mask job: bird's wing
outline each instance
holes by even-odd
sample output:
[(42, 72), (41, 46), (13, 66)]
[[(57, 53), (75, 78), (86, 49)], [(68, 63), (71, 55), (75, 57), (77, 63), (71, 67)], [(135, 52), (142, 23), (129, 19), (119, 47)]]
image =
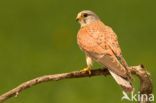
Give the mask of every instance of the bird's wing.
[(105, 25), (104, 28), (105, 29), (103, 33), (105, 34), (107, 39), (106, 40), (108, 46), (109, 44), (109, 46), (116, 56), (120, 56), (121, 54), (121, 50), (119, 45), (117, 36), (113, 31), (111, 27)]
[(107, 35), (105, 36), (109, 36), (107, 40), (106, 40), (109, 47), (112, 51), (123, 66), (127, 69), (128, 67), (127, 63), (123, 57), (121, 52), (120, 45), (119, 45), (117, 36), (114, 31), (113, 31), (111, 27), (105, 25), (105, 32), (103, 32)]

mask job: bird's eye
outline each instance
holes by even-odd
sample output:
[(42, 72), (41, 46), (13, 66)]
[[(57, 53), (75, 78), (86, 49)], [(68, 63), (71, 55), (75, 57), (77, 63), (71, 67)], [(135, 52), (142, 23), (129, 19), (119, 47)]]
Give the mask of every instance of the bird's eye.
[(85, 13), (83, 16), (86, 17), (89, 15)]

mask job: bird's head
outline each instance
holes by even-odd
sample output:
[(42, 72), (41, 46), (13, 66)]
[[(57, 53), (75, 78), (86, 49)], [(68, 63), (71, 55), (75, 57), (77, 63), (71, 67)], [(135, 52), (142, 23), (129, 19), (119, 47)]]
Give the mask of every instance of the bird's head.
[(80, 23), (81, 27), (82, 27), (88, 24), (95, 22), (97, 20), (99, 20), (99, 17), (93, 12), (89, 10), (84, 10), (82, 11), (77, 14), (76, 21), (78, 21)]

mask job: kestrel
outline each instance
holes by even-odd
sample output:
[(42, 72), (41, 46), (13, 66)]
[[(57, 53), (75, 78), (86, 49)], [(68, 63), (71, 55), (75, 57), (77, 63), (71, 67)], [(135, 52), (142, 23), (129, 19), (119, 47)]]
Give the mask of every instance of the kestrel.
[(117, 83), (122, 87), (125, 92), (130, 92), (134, 89), (133, 88), (131, 84), (131, 79), (130, 74), (128, 70), (128, 66), (126, 62), (121, 53), (121, 50), (118, 41), (117, 36), (112, 29), (112, 28), (104, 24), (97, 15), (93, 12), (89, 10), (85, 10), (80, 12), (79, 12), (76, 19), (80, 24), (81, 26), (79, 31), (78, 32), (77, 37), (77, 41), (80, 48), (85, 54), (86, 56), (87, 68), (84, 69), (84, 70), (89, 72), (90, 75), (91, 73), (91, 68), (93, 64), (93, 60), (107, 67), (110, 73)]

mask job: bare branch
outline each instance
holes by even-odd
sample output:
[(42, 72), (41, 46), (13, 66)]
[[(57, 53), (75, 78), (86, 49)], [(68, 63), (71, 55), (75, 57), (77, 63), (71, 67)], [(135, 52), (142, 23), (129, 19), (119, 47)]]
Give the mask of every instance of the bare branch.
[(140, 80), (140, 94), (144, 94), (143, 95), (145, 94), (149, 97), (146, 98), (147, 97), (143, 96), (143, 101), (140, 101), (140, 103), (149, 103), (151, 102), (146, 99), (149, 98), (150, 95), (152, 94), (153, 84), (152, 86), (152, 81), (150, 77), (150, 73), (147, 71), (145, 69), (143, 65), (138, 65), (140, 66), (132, 66), (131, 69), (131, 73), (137, 76), (138, 76), (138, 77)]
[[(26, 89), (38, 84), (45, 82), (51, 81), (64, 80), (62, 79), (77, 78), (87, 77), (98, 76), (102, 76), (102, 75), (104, 76), (109, 75), (109, 70), (108, 72), (107, 68), (98, 68), (100, 69), (95, 69), (91, 71), (91, 75), (90, 76), (87, 72), (81, 71), (73, 71), (73, 72), (57, 74), (47, 75), (39, 77), (36, 78), (25, 82), (21, 84), (15, 88), (1, 95), (0, 96), (0, 103), (1, 103), (14, 96), (20, 95), (19, 94), (19, 93)], [(133, 66), (130, 71), (132, 72), (130, 73), (137, 75), (139, 78), (141, 83), (140, 92), (144, 94), (148, 94), (148, 95), (152, 93), (152, 84), (149, 73), (142, 67), (144, 66)], [(150, 103), (148, 102), (140, 102), (143, 103)]]

